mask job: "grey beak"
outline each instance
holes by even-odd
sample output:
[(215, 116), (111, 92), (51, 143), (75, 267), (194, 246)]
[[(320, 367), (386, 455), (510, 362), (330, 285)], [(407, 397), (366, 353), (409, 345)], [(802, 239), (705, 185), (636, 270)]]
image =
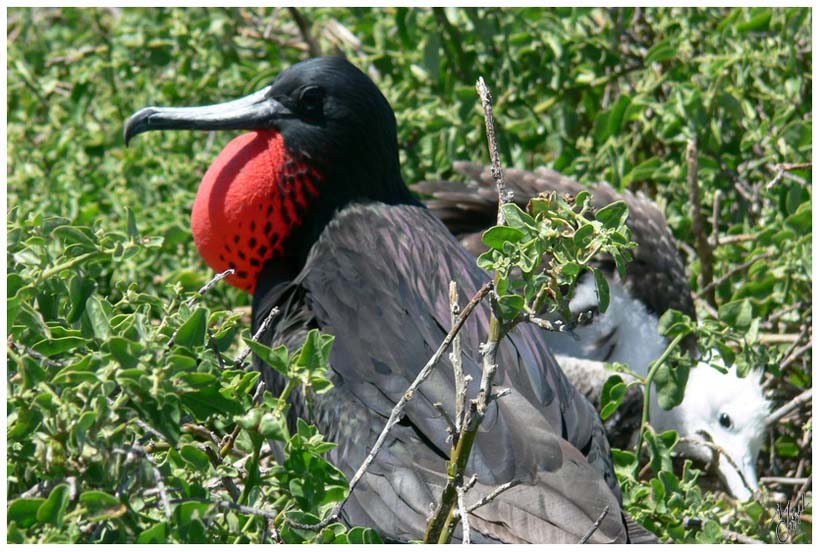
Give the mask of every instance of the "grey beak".
[(196, 107), (146, 107), (133, 114), (125, 124), (124, 137), (126, 145), (138, 134), (154, 130), (249, 130), (274, 128), (276, 120), (293, 115), (290, 111), (279, 102), (269, 97), (270, 85), (252, 94), (236, 100), (218, 104)]

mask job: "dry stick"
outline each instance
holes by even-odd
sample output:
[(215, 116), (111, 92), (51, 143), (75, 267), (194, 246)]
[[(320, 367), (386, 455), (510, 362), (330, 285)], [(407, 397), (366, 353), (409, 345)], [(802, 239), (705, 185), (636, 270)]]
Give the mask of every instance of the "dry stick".
[[(262, 336), (270, 327), (275, 316), (279, 314), (279, 308), (274, 306), (252, 337), (253, 341), (258, 341)], [(251, 351), (250, 347), (246, 347), (239, 355), (234, 362), (234, 367), (239, 368), (244, 362), (246, 358), (250, 355)]]
[(217, 274), (208, 282), (198, 290), (198, 294), (191, 297), (186, 303), (188, 307), (192, 307), (196, 300), (204, 295), (214, 287), (218, 283), (229, 276), (233, 275), (236, 271), (233, 269), (229, 269)]
[[(454, 439), (447, 468), (448, 480), (442, 493), (440, 502), (429, 521), (423, 539), (425, 543), (449, 543), (458, 520), (456, 504), (457, 500), (457, 488), (461, 483), (479, 427), (492, 396), (493, 379), (497, 368), (496, 361), (498, 346), (504, 332), (503, 324), (496, 313), (496, 304), (494, 293), (490, 292), (491, 303), (490, 320), (487, 342), (481, 346), (482, 364), (482, 374), (478, 394), (475, 400), (471, 401), (462, 426), (462, 430)], [(510, 199), (504, 183), (494, 126), (492, 103), (492, 97), (482, 77), (479, 78), (475, 86), (483, 108), (488, 145), (492, 165), (491, 172), (495, 181), (498, 198), (497, 224), (505, 225), (503, 206)], [(500, 275), (495, 273), (492, 287), (498, 286)]]
[(489, 493), (484, 497), (470, 506), (466, 510), (467, 513), (471, 513), (477, 509), (489, 503), (490, 502), (503, 492), (521, 483), (519, 480), (513, 480), (498, 487)]
[(776, 172), (775, 177), (766, 185), (767, 189), (771, 189), (781, 181), (786, 175), (786, 171), (809, 169), (812, 169), (812, 162), (806, 163), (783, 163), (774, 165), (774, 167), (768, 167)]
[(719, 214), (720, 210), (721, 190), (717, 189), (715, 193), (713, 202), (712, 221), (712, 235), (711, 246), (713, 250), (720, 244), (719, 237)]
[(389, 432), (398, 422), (407, 404), (412, 398), (418, 388), (430, 374), (463, 326), (469, 316), (480, 302), (491, 290), (493, 286), (488, 282), (483, 285), (470, 300), (464, 308), (453, 326), (443, 340), (439, 347), (418, 374), (416, 378), (407, 389), (392, 410), (388, 420), (364, 461), (351, 479), (349, 485), (347, 496), (337, 503), (327, 517), (319, 523), (311, 525), (303, 524), (288, 520), (289, 524), (297, 528), (314, 531), (318, 531), (327, 526), (338, 518), (342, 509), (358, 483), (372, 463), (381, 449)]
[(737, 234), (735, 235), (722, 236), (718, 238), (718, 245), (725, 245), (739, 243), (747, 241), (751, 241), (757, 239), (758, 235), (756, 234)]
[[(455, 407), (455, 420), (453, 426), (454, 434), (460, 433), (465, 413), (464, 405), (466, 400), (467, 384), (462, 368), (462, 353), (460, 336), (456, 335), (453, 341), (453, 347), (450, 355), (450, 359), (453, 367), (455, 388), (456, 392)], [(449, 296), (451, 312), (451, 327), (455, 325), (459, 311), (457, 286), (455, 281), (451, 281), (449, 285)]]
[(767, 477), (763, 477), (759, 478), (759, 482), (762, 484), (794, 485), (803, 485), (810, 478), (804, 477), (776, 477), (771, 476)]
[(310, 32), (310, 24), (296, 7), (288, 7), (288, 10), (298, 27), (303, 40), (307, 43), (311, 57), (318, 57), (322, 56), (320, 47)]
[(696, 298), (703, 298), (704, 294), (711, 292), (716, 287), (721, 285), (735, 275), (747, 269), (756, 262), (773, 256), (773, 252), (768, 252), (757, 255), (748, 261), (735, 267), (731, 270), (723, 275), (718, 279), (712, 282), (708, 285), (702, 288), (698, 294), (696, 294)]
[(609, 505), (606, 505), (601, 514), (600, 514), (586, 534), (581, 539), (578, 544), (586, 544), (597, 530), (603, 520), (607, 514), (609, 510)]
[(462, 544), (470, 544), (470, 534), (469, 515), (466, 510), (464, 497), (466, 484), (464, 487), (457, 487), (457, 500), (459, 517), (462, 523)]
[(781, 371), (790, 365), (799, 358), (812, 348), (812, 343), (810, 341), (805, 344), (794, 351), (780, 363), (779, 367)]
[(686, 152), (688, 167), (688, 179), (690, 210), (692, 222), (692, 229), (695, 239), (695, 246), (701, 265), (701, 276), (700, 283), (702, 287), (701, 295), (708, 293), (706, 299), (711, 305), (716, 307), (715, 297), (710, 286), (713, 278), (713, 266), (714, 262), (713, 253), (706, 236), (705, 226), (700, 207), (700, 194), (698, 182), (698, 172), (697, 141), (693, 138), (688, 144)]
[(803, 404), (811, 400), (812, 396), (812, 389), (808, 389), (796, 397), (795, 397), (790, 401), (779, 408), (768, 416), (765, 421), (766, 425), (773, 425), (786, 416), (790, 414), (797, 409)]
[(764, 542), (742, 534), (737, 532), (732, 531), (727, 529), (721, 529), (722, 535), (725, 539), (736, 541), (742, 544), (765, 544)]
[(502, 208), (504, 203), (509, 202), (512, 198), (506, 189), (501, 168), (500, 157), (494, 127), (494, 121), (492, 107), (492, 97), (485, 83), (483, 77), (479, 77), (476, 86), (477, 91), (481, 100), (484, 115), (486, 132), (491, 163), (491, 173), (496, 185), (498, 200), (497, 225), (505, 225), (505, 219)]

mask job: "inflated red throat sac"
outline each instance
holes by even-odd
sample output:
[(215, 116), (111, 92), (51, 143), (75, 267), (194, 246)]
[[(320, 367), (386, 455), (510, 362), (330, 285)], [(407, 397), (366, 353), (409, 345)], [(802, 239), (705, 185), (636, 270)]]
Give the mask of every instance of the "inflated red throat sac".
[(233, 268), (236, 272), (227, 278), (228, 283), (254, 294), (258, 275), (266, 261), (283, 252), (283, 242), (293, 227), (299, 224), (309, 202), (317, 195), (321, 175), (287, 151), (281, 134), (276, 131), (256, 131), (237, 137), (226, 146), (205, 174), (198, 190), (192, 213), (192, 231), (197, 248), (205, 261), (217, 273)]

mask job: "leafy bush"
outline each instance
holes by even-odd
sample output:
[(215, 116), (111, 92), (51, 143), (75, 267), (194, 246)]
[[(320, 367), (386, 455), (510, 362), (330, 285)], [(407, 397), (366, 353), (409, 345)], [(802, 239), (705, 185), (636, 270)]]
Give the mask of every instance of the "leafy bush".
[[(811, 387), (811, 219), (810, 168), (783, 170), (777, 166), (811, 159), (811, 12), (807, 9), (408, 9), (313, 9), (301, 11), (305, 32), (295, 23), (292, 10), (266, 9), (10, 9), (8, 35), (8, 469), (8, 539), (15, 542), (255, 542), (276, 539), (268, 519), (251, 511), (299, 510), (303, 522), (319, 518), (346, 487), (341, 474), (321, 458), (330, 445), (304, 423), (290, 436), (281, 422), (281, 398), (263, 394), (255, 407), (256, 375), (231, 364), (247, 339), (247, 295), (221, 284), (199, 298), (196, 293), (210, 278), (189, 238), (188, 218), (198, 178), (230, 135), (148, 134), (127, 150), (121, 136), (124, 120), (145, 105), (193, 105), (229, 99), (257, 89), (280, 70), (316, 51), (341, 51), (372, 75), (397, 111), (404, 176), (408, 181), (451, 176), (453, 159), (476, 159), (487, 143), (473, 84), (480, 73), (494, 90), (503, 164), (525, 168), (545, 164), (588, 183), (605, 179), (617, 187), (643, 191), (659, 201), (686, 253), (707, 344), (718, 343), (745, 368), (761, 366), (775, 401), (784, 402)], [(615, 453), (627, 509), (665, 539), (721, 542), (745, 536), (775, 542), (778, 506), (799, 495), (800, 487), (772, 485), (758, 500), (740, 505), (705, 487), (693, 466), (673, 469), (674, 435), (650, 432), (645, 436), (650, 457), (645, 465), (627, 451)], [(800, 409), (777, 423), (761, 463), (763, 475), (811, 477), (811, 415)], [(686, 145), (697, 142), (699, 204), (713, 248), (712, 270), (694, 251)], [(376, 541), (373, 531), (332, 525), (316, 536), (278, 522), (282, 541)], [(316, 366), (275, 352), (291, 379), (322, 389)], [(229, 489), (228, 479), (242, 482), (242, 491), (230, 498), (247, 510), (226, 510), (213, 486)], [(811, 540), (811, 500), (794, 540)], [(284, 447), (288, 462), (276, 464), (267, 440)], [(313, 347), (326, 357), (327, 342), (317, 335)], [(173, 512), (166, 514), (161, 481)]]

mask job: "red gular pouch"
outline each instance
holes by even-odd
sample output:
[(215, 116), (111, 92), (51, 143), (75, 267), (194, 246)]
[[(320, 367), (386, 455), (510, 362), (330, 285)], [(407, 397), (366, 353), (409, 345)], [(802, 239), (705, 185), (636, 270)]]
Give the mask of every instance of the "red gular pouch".
[(286, 148), (281, 134), (274, 130), (263, 130), (242, 135), (232, 140), (222, 151), (205, 174), (198, 190), (192, 213), (192, 229), (195, 243), (205, 262), (217, 273), (232, 268), (236, 272), (226, 279), (232, 285), (253, 294), (261, 267), (276, 254), (282, 254), (282, 243), (293, 227), (299, 224), (310, 197), (318, 194), (316, 183), (318, 175), (303, 163), (296, 160)]

